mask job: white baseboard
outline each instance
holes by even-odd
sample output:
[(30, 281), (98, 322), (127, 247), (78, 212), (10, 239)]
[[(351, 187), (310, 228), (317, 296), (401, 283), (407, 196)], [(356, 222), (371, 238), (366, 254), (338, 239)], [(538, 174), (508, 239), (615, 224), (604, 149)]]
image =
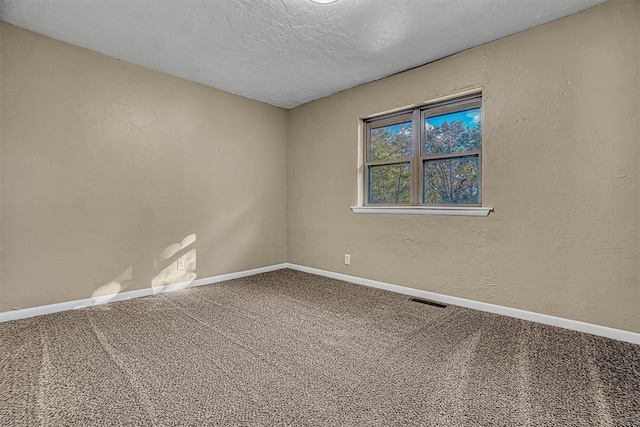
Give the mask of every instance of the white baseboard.
[(511, 317), (559, 327), (636, 344), (640, 344), (640, 334), (628, 331), (548, 315), (502, 306), (470, 300), (392, 284), (309, 267), (288, 263), (286, 267), (292, 269), (366, 286), (377, 288), (443, 303), (450, 304)]
[(15, 320), (92, 306), (99, 305), (111, 302), (120, 301), (147, 296), (160, 293), (168, 292), (225, 281), (277, 270), (287, 268), (286, 264), (279, 264), (238, 272), (197, 279), (192, 281), (162, 286), (153, 287), (97, 297), (59, 303), (4, 312), (0, 313), (0, 323)]
[(632, 332), (528, 311), (455, 297), (363, 278), (289, 263), (284, 263), (238, 272), (197, 279), (193, 281), (108, 295), (23, 309), (0, 313), (0, 323), (20, 319), (103, 304), (111, 302), (120, 301), (220, 282), (287, 268), (353, 283), (440, 302), (535, 322), (605, 337), (640, 345), (640, 333)]

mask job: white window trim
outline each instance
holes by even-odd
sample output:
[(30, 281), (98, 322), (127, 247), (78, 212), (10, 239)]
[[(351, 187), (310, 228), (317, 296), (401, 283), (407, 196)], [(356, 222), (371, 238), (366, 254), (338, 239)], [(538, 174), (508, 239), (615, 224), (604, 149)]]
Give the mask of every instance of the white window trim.
[(493, 207), (453, 207), (421, 206), (354, 206), (350, 209), (356, 214), (406, 214), (413, 215), (417, 214), (426, 215), (455, 216), (462, 216), (485, 217), (489, 215), (489, 213), (493, 211)]

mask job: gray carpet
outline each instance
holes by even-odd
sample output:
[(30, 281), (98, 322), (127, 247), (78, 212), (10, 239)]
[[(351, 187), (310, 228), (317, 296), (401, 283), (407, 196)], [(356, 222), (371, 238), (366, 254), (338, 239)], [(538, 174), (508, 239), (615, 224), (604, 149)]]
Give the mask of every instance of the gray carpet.
[(0, 423), (4, 426), (37, 425), (160, 425), (262, 425), (321, 426), (404, 425), (465, 426), (515, 425), (640, 426), (640, 346), (457, 307), (439, 308), (410, 301), (405, 296), (289, 270), (281, 270), (225, 283), (0, 324)]

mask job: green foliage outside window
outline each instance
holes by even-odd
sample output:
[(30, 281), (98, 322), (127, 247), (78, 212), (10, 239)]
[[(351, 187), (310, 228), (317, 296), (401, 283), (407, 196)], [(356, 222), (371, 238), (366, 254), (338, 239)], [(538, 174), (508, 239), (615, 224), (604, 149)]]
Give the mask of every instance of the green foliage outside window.
[[(370, 170), (369, 189), (370, 203), (383, 204), (410, 204), (410, 184), (411, 174), (409, 161), (390, 165), (372, 166)], [(371, 130), (370, 154), (371, 160), (398, 160), (412, 157), (413, 137), (412, 122), (398, 124)]]
[[(429, 204), (479, 204), (479, 155), (473, 155), (441, 159), (425, 160), (423, 173), (424, 181), (424, 203)], [(461, 153), (480, 150), (482, 141), (479, 117), (480, 113), (478, 108), (465, 115), (479, 118), (466, 124), (462, 119), (455, 118), (449, 122), (446, 116), (437, 127), (430, 123), (431, 119), (425, 119), (425, 133), (423, 154)], [(450, 115), (460, 116), (462, 113), (455, 113)]]
[[(480, 203), (480, 155), (482, 146), (481, 113), (479, 102), (477, 98), (453, 112), (450, 106), (445, 114), (435, 115), (420, 114), (422, 125), (419, 148), (414, 150), (414, 127), (419, 126), (412, 120), (407, 122), (407, 114), (394, 123), (392, 118), (383, 118), (384, 123), (391, 123), (383, 126), (370, 125), (367, 141), (368, 203), (373, 204), (404, 205), (410, 204), (443, 205), (469, 204), (475, 205)], [(421, 189), (421, 194), (412, 196), (412, 187)]]

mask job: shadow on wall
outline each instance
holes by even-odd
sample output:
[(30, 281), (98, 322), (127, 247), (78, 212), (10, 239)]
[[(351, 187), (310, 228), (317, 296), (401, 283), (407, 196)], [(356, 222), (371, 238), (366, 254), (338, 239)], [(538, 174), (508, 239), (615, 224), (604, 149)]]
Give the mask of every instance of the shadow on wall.
[[(265, 245), (266, 241), (273, 242), (274, 236), (273, 230), (274, 224), (263, 217), (255, 215), (260, 209), (260, 202), (254, 198), (246, 198), (235, 203), (233, 212), (223, 212), (211, 219), (217, 225), (213, 227), (206, 227), (206, 231), (198, 247), (202, 253), (215, 254), (216, 258), (216, 267), (220, 273), (237, 271), (245, 269), (251, 269), (261, 265), (256, 262), (262, 257), (269, 259), (263, 265), (273, 264), (274, 252), (280, 249), (273, 243)], [(249, 258), (248, 251), (252, 251)]]
[[(168, 245), (154, 260), (154, 270), (157, 274), (151, 281), (151, 288), (158, 291), (169, 285), (181, 285), (181, 287), (187, 287), (191, 282), (197, 278), (196, 265), (197, 252), (195, 248), (191, 248), (196, 241), (196, 234), (189, 234), (181, 242)], [(90, 297), (96, 301), (107, 302), (114, 298), (118, 294), (126, 290), (133, 282), (133, 267), (129, 266), (119, 275), (110, 281), (97, 287)]]

